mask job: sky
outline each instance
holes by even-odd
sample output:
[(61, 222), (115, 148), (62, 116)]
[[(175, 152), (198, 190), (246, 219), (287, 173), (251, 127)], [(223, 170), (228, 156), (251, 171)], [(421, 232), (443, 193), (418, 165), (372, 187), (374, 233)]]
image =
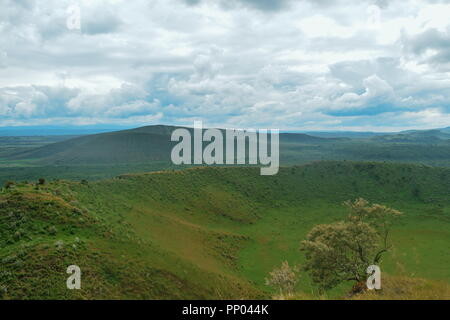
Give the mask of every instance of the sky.
[(271, 128), (298, 130), (396, 131), (412, 129), (430, 129), (450, 126), (450, 0), (144, 0), (0, 0), (0, 127), (23, 126), (124, 126), (133, 127), (156, 124), (193, 125), (194, 120), (202, 120), (205, 126), (241, 128)]

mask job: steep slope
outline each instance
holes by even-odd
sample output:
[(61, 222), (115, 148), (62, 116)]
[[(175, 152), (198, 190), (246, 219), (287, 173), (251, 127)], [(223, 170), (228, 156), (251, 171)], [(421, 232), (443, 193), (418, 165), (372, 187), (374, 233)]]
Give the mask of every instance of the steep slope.
[[(150, 241), (148, 237), (139, 237), (139, 231), (124, 220), (114, 220), (127, 215), (125, 208), (133, 202), (120, 206), (112, 213), (107, 212), (108, 206), (101, 206), (90, 211), (74, 198), (73, 184), (60, 182), (32, 191), (29, 186), (24, 186), (0, 196), (0, 298), (9, 299), (169, 299), (252, 298), (260, 297), (261, 293), (250, 285), (246, 280), (222, 271), (215, 265), (210, 265), (207, 258), (206, 264), (193, 261), (159, 246), (156, 242)], [(82, 269), (82, 290), (67, 290), (66, 285), (67, 274), (66, 267), (76, 264)], [(221, 244), (221, 254), (225, 254), (239, 244), (240, 237), (229, 248)], [(187, 241), (191, 245), (196, 245), (197, 234), (193, 234)], [(215, 237), (227, 237), (227, 234), (209, 232)], [(214, 253), (213, 237), (207, 247)], [(103, 196), (97, 200), (103, 201)]]
[[(263, 278), (284, 259), (297, 264), (304, 260), (297, 246), (313, 225), (337, 220), (346, 214), (341, 205), (344, 200), (363, 197), (371, 201), (389, 205), (405, 212), (405, 218), (394, 234), (395, 249), (381, 268), (389, 274), (448, 281), (450, 258), (446, 255), (450, 233), (450, 169), (423, 166), (341, 162), (322, 162), (304, 166), (282, 168), (277, 176), (260, 176), (258, 168), (196, 168), (186, 170), (124, 175), (114, 179), (88, 183), (52, 182), (36, 190), (30, 185), (18, 185), (15, 190), (4, 191), (0, 198), (0, 258), (1, 264), (0, 285), (5, 298), (209, 298), (254, 298), (271, 296)], [(65, 290), (66, 266), (77, 263), (84, 271), (83, 290), (77, 292)], [(297, 290), (311, 293), (312, 287), (308, 278), (303, 275)], [(338, 289), (334, 294), (343, 295)]]

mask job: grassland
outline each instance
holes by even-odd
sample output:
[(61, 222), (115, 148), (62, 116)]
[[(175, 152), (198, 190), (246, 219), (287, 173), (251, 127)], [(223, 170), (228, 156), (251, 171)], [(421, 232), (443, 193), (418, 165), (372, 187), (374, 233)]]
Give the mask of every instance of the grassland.
[[(393, 233), (394, 249), (381, 266), (387, 285), (384, 293), (354, 298), (428, 298), (432, 292), (435, 298), (449, 298), (450, 261), (448, 242), (450, 238), (450, 169), (418, 165), (339, 161), (324, 161), (301, 166), (283, 167), (277, 176), (260, 176), (258, 168), (197, 168), (138, 174), (126, 174), (113, 179), (90, 182), (51, 181), (42, 186), (22, 183), (0, 194), (0, 288), (3, 298), (132, 298), (171, 299), (175, 298), (224, 299), (271, 298), (276, 293), (263, 284), (268, 272), (285, 260), (292, 264), (302, 264), (304, 259), (298, 245), (313, 225), (340, 220), (346, 213), (342, 201), (359, 197), (396, 208), (405, 213), (400, 225), (396, 226)], [(320, 296), (306, 274), (302, 273), (296, 290), (298, 298), (346, 298), (348, 284)], [(82, 291), (70, 291), (65, 288), (65, 268), (71, 264), (78, 264), (83, 271)]]
[[(176, 144), (170, 141), (170, 136), (175, 127), (167, 126), (149, 126), (134, 129), (76, 137), (68, 136), (26, 137), (0, 137), (0, 185), (9, 180), (22, 181), (34, 181), (45, 175), (46, 179), (95, 180), (111, 178), (121, 174), (155, 171), (180, 168), (173, 165), (170, 159), (171, 148)], [(358, 138), (338, 137), (323, 138), (304, 134), (284, 133), (280, 135), (280, 163), (284, 166), (300, 165), (319, 160), (380, 161), (398, 163), (411, 163), (450, 167), (450, 134), (439, 130), (431, 130), (399, 134)]]

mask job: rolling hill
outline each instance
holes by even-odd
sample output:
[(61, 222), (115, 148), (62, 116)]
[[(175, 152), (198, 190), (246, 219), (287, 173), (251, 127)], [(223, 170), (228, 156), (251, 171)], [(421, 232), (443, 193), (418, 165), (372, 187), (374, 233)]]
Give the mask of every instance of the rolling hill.
[(435, 143), (446, 142), (450, 141), (450, 134), (445, 132), (444, 130), (427, 130), (423, 131), (408, 131), (397, 134), (393, 134), (373, 137), (372, 139), (376, 141), (383, 142), (392, 142), (409, 143), (413, 142), (420, 143)]
[(171, 150), (170, 137), (162, 132), (158, 133), (154, 133), (152, 129), (146, 131), (144, 127), (137, 130), (131, 130), (83, 136), (47, 145), (34, 149), (16, 153), (9, 157), (14, 160), (27, 159), (33, 159), (43, 163), (54, 164), (70, 164), (115, 163), (138, 162), (161, 160), (167, 160)]
[[(0, 184), (10, 180), (17, 181), (38, 180), (41, 176), (50, 179), (93, 180), (109, 178), (126, 173), (133, 173), (183, 168), (188, 166), (175, 166), (170, 159), (170, 153), (175, 143), (170, 141), (170, 135), (176, 127), (158, 125), (105, 133), (75, 137), (17, 137), (0, 139)], [(448, 134), (440, 130), (405, 132), (396, 134), (355, 138), (332, 136), (327, 138), (298, 133), (281, 133), (280, 138), (280, 166), (298, 165), (320, 160), (375, 161), (411, 163), (450, 167), (450, 139), (444, 139)]]
[[(139, 163), (153, 161), (170, 161), (170, 155), (172, 148), (176, 143), (171, 142), (171, 133), (178, 127), (156, 125), (127, 130), (83, 136), (43, 146), (32, 150), (22, 151), (12, 154), (8, 159), (15, 160), (19, 160), (30, 159), (42, 164), (62, 165), (75, 164), (98, 164)], [(281, 133), (280, 138), (280, 144), (303, 143), (324, 143), (330, 141), (335, 141), (340, 139), (327, 139), (310, 136), (305, 134), (287, 133)], [(191, 131), (192, 133), (192, 128), (185, 128)]]
[[(4, 299), (16, 298), (99, 299), (105, 298), (146, 299), (228, 299), (269, 298), (274, 294), (264, 283), (264, 276), (283, 260), (302, 264), (304, 258), (299, 250), (299, 243), (314, 225), (338, 220), (347, 213), (341, 204), (345, 200), (363, 197), (373, 202), (389, 205), (404, 212), (405, 216), (401, 224), (395, 227), (394, 238), (395, 248), (382, 265), (382, 270), (394, 286), (389, 293), (396, 292), (399, 298), (412, 297), (395, 288), (396, 276), (408, 279), (416, 298), (449, 298), (448, 240), (450, 236), (450, 169), (426, 166), (332, 161), (282, 168), (277, 176), (260, 176), (257, 168), (224, 168), (212, 167), (138, 174), (126, 174), (113, 179), (90, 182), (53, 181), (42, 186), (22, 183), (0, 193), (0, 293)], [(78, 264), (83, 271), (82, 290), (67, 290), (65, 268), (72, 264)], [(311, 298), (317, 297), (309, 278), (303, 273), (296, 291)], [(326, 294), (331, 298), (343, 297), (348, 287), (344, 286)], [(382, 294), (372, 298), (383, 298)]]
[(442, 131), (442, 132), (450, 134), (450, 127), (447, 127), (439, 130)]
[[(314, 160), (369, 160), (428, 161), (450, 159), (450, 135), (438, 130), (430, 130), (371, 137), (366, 139), (356, 139), (332, 137), (325, 138), (299, 133), (280, 133), (280, 153), (282, 163), (289, 165)], [(159, 161), (170, 162), (170, 152), (175, 143), (170, 141), (171, 132), (178, 127), (155, 125), (113, 132), (82, 136), (26, 150), (20, 150), (9, 155), (5, 160), (27, 160), (40, 165), (75, 165), (86, 164), (90, 165), (105, 164), (144, 163)], [(401, 153), (396, 151), (396, 149), (402, 149)]]

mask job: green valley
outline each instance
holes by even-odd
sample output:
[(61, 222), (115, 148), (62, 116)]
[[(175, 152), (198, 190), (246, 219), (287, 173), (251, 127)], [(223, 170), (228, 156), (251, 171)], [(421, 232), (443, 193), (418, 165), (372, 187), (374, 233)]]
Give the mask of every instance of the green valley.
[[(343, 201), (363, 197), (371, 202), (387, 205), (404, 212), (403, 218), (393, 229), (393, 248), (381, 265), (386, 285), (386, 297), (396, 291), (397, 298), (449, 298), (450, 258), (448, 254), (450, 234), (450, 169), (423, 165), (341, 161), (323, 161), (304, 165), (282, 167), (276, 176), (259, 176), (259, 168), (243, 167), (231, 168), (205, 167), (136, 174), (125, 174), (112, 179), (78, 182), (58, 180), (39, 185), (18, 182), (0, 194), (0, 293), (3, 298), (112, 299), (231, 299), (272, 298), (275, 294), (264, 282), (265, 277), (284, 260), (303, 266), (304, 257), (298, 246), (314, 225), (337, 221), (347, 215)], [(302, 272), (295, 290), (298, 298), (345, 298), (349, 288), (347, 283), (324, 294), (318, 293), (306, 273)], [(66, 267), (72, 264), (79, 265), (83, 273), (81, 291), (65, 289)], [(382, 292), (377, 294), (368, 298), (384, 298)]]

